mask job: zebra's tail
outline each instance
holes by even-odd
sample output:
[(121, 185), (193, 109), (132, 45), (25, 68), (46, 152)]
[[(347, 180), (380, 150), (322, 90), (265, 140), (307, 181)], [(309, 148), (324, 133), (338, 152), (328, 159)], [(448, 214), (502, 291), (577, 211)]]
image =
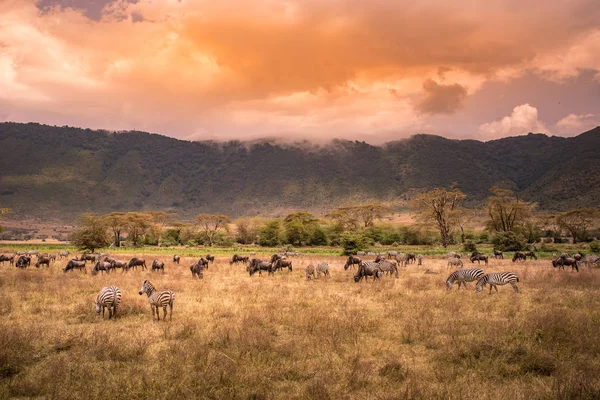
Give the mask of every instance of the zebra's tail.
[(516, 281), (519, 282), (520, 282), (520, 281), (519, 277), (516, 277)]

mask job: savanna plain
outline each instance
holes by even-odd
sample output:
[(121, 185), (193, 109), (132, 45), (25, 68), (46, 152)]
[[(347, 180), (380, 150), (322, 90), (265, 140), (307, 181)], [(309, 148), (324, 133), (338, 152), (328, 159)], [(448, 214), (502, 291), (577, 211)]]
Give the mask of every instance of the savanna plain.
[[(200, 280), (192, 277), (188, 267), (198, 258), (183, 257), (177, 266), (168, 254), (146, 254), (142, 252), (116, 255), (125, 261), (134, 255), (145, 259), (149, 268), (154, 258), (165, 262), (165, 273), (137, 270), (94, 275), (77, 271), (63, 272), (66, 261), (57, 261), (48, 268), (18, 269), (6, 263), (0, 267), (0, 397), (5, 398), (110, 399), (121, 398), (302, 399), (460, 399), (596, 399), (600, 397), (600, 271), (584, 267), (580, 273), (553, 269), (548, 258), (517, 263), (492, 259), (484, 272), (514, 271), (520, 278), (518, 295), (508, 285), (499, 287), (499, 293), (475, 292), (474, 282), (466, 289), (446, 291), (445, 280), (452, 271), (443, 256), (426, 256), (422, 266), (399, 267), (399, 279), (389, 275), (380, 280), (354, 283), (352, 269), (344, 271), (344, 257), (329, 255), (303, 255), (293, 259), (293, 272), (249, 276), (243, 265), (229, 265), (230, 255), (219, 255)], [(175, 291), (172, 321), (153, 320), (147, 296), (138, 294), (143, 280), (148, 279), (158, 288)], [(93, 303), (100, 288), (114, 284), (122, 290), (121, 306), (115, 319), (96, 315)], [(306, 280), (304, 271), (309, 263), (329, 262), (332, 277)]]

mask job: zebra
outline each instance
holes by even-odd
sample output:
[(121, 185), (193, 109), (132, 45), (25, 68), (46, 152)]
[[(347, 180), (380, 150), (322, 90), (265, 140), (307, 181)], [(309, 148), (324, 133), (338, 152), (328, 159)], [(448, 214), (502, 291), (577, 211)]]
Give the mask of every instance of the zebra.
[(398, 270), (396, 264), (392, 262), (387, 260), (384, 260), (378, 263), (378, 267), (381, 271), (382, 273), (389, 274), (394, 274), (397, 279), (399, 277), (398, 272)]
[(61, 252), (60, 250), (58, 257), (59, 255), (59, 259), (61, 259), (65, 258), (69, 256), (70, 252), (66, 250), (62, 250)]
[(475, 281), (480, 279), (484, 274), (483, 270), (479, 268), (472, 269), (461, 269), (454, 272), (447, 278), (446, 282), (447, 290), (451, 290), (454, 282), (458, 281), (458, 290), (463, 284), (467, 288), (467, 282)]
[(452, 257), (448, 259), (448, 263), (447, 265), (448, 267), (455, 266), (464, 266), (464, 265), (461, 259)]
[(308, 265), (306, 269), (306, 280), (311, 280), (311, 274), (314, 279), (315, 277), (315, 268), (313, 264), (312, 263)]
[(324, 263), (319, 263), (316, 268), (317, 274), (316, 278), (319, 279), (322, 273), (327, 277), (331, 276), (330, 275), (328, 263), (322, 262)]
[(489, 294), (491, 295), (492, 291), (492, 288), (495, 288), (498, 293), (497, 285), (511, 284), (516, 294), (519, 292), (518, 286), (515, 283), (520, 281), (516, 274), (512, 272), (503, 272), (501, 273), (492, 273), (485, 275), (478, 280), (476, 286), (476, 291), (477, 293), (481, 292), (486, 284), (490, 284), (490, 290)]
[(398, 253), (395, 257), (395, 259), (398, 263), (398, 265), (402, 266), (406, 266), (407, 261), (407, 257), (406, 255), (402, 253)]
[(418, 254), (417, 256), (418, 264), (417, 264), (418, 266), (422, 266), (423, 255), (422, 254)]
[(398, 254), (398, 252), (393, 250), (387, 252), (387, 257), (388, 259), (392, 259), (396, 257)]
[(157, 320), (160, 320), (159, 307), (163, 307), (163, 320), (167, 319), (166, 318), (167, 310), (168, 305), (170, 309), (170, 320), (172, 320), (172, 312), (175, 293), (170, 290), (164, 290), (159, 292), (152, 284), (149, 280), (145, 280), (142, 282), (142, 286), (139, 292), (139, 295), (146, 293), (152, 310), (153, 319), (154, 319), (155, 309), (156, 307), (156, 312)]
[(103, 319), (104, 317), (104, 312), (105, 308), (108, 308), (109, 316), (108, 318), (116, 317), (117, 310), (121, 299), (121, 292), (119, 288), (115, 286), (109, 286), (101, 289), (97, 296), (95, 303), (96, 313), (99, 314), (101, 310)]

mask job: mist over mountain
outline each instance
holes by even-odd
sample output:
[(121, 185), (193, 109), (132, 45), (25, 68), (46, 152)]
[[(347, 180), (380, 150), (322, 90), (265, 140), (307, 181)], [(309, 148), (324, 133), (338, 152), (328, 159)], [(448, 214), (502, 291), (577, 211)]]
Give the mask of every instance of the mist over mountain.
[(0, 123), (0, 206), (13, 208), (15, 214), (73, 222), (83, 212), (105, 213), (110, 211), (169, 210), (186, 217), (202, 212), (242, 215), (278, 215), (293, 210), (327, 211), (340, 206), (374, 200), (392, 203), (399, 207), (416, 192), (457, 181), (472, 205), (482, 204), (488, 196), (490, 187), (500, 185), (514, 190), (525, 200), (538, 202), (540, 208), (558, 210), (580, 207), (596, 207), (600, 201), (600, 127), (571, 138), (532, 134), (486, 142), (470, 140), (452, 140), (437, 136), (420, 134), (404, 140), (377, 146), (357, 141), (335, 140), (325, 146), (308, 143), (280, 143), (268, 140), (247, 142), (184, 141), (145, 132), (116, 133), (68, 127), (56, 127), (37, 124)]

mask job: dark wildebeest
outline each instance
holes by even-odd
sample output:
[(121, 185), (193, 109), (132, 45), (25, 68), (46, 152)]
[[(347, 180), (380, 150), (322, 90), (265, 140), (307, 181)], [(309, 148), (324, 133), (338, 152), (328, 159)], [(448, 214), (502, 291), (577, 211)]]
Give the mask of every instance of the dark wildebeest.
[(206, 260), (210, 261), (208, 262), (214, 263), (215, 258), (214, 255), (209, 254), (206, 256)]
[(249, 257), (247, 256), (242, 256), (235, 254), (234, 254), (230, 262), (230, 265), (239, 263), (240, 262), (244, 263), (244, 264), (248, 263)]
[(23, 255), (18, 258), (18, 259), (15, 266), (19, 268), (25, 268), (28, 266), (30, 266), (31, 260), (31, 258), (32, 257)]
[(50, 261), (49, 257), (44, 257), (42, 256), (41, 258), (40, 256), (35, 264), (35, 267), (38, 268), (42, 265), (44, 265), (47, 267), (49, 267)]
[(14, 265), (14, 255), (9, 255), (11, 256), (5, 255), (0, 255), (0, 263), (4, 264), (4, 262), (8, 261), (10, 265)]
[(504, 259), (503, 254), (503, 252), (499, 250), (494, 250), (493, 253), (494, 258), (499, 259)]
[(355, 282), (360, 282), (364, 277), (367, 282), (368, 276), (372, 276), (373, 280), (381, 278), (382, 273), (379, 268), (378, 263), (370, 262), (361, 262), (359, 265), (357, 274), (353, 277)]
[(575, 269), (578, 273), (579, 271), (579, 262), (573, 258), (569, 257), (565, 258), (562, 257), (552, 261), (552, 264), (554, 268), (558, 267), (560, 270), (561, 268), (564, 270), (566, 265), (567, 266), (571, 266), (572, 270), (571, 271), (572, 273)]
[(470, 261), (473, 263), (475, 262), (473, 261), (478, 261), (478, 264), (480, 264), (480, 261), (484, 261), (486, 266), (487, 264), (488, 266), (488, 256), (485, 255), (481, 253), (477, 253), (479, 254), (474, 254), (470, 257)]
[(80, 258), (80, 260), (85, 261), (90, 261), (93, 263), (99, 260), (98, 255), (94, 254), (83, 253)]
[(262, 276), (262, 271), (265, 270), (268, 272), (268, 275), (274, 275), (273, 269), (272, 267), (272, 263), (258, 259), (255, 258), (251, 260), (251, 261), (247, 268), (248, 272), (251, 277), (255, 272), (259, 272), (259, 276)]
[(281, 255), (279, 254), (273, 254), (270, 260), (271, 263), (275, 263), (277, 260), (285, 258)]
[(203, 265), (203, 268), (209, 269), (208, 268), (209, 261), (206, 259), (202, 257), (196, 262), (199, 264)]
[(160, 269), (164, 274), (164, 262), (155, 259), (152, 264), (151, 271), (159, 270)]
[(521, 260), (525, 261), (526, 259), (525, 253), (524, 253), (520, 251), (516, 251), (513, 256), (512, 261), (512, 262), (516, 262), (517, 260)]
[(83, 273), (87, 273), (85, 261), (74, 260), (70, 260), (67, 264), (65, 268), (62, 270), (65, 272), (75, 269), (80, 269), (78, 270), (85, 272)]
[(180, 256), (178, 255), (174, 255), (173, 258), (173, 262), (177, 264), (181, 263), (180, 262)]
[(384, 260), (386, 260), (386, 257), (382, 255), (377, 255), (375, 261), (373, 261), (378, 263)]
[(109, 262), (103, 261), (98, 261), (94, 266), (92, 270), (92, 274), (95, 275), (99, 272), (105, 273), (104, 272), (110, 273), (111, 268), (112, 270), (112, 266)]
[(292, 272), (292, 261), (290, 260), (283, 259), (279, 259), (273, 263), (273, 270), (274, 272), (280, 269), (287, 268), (288, 268), (288, 272)]
[(524, 252), (525, 258), (526, 259), (528, 258), (526, 257), (532, 258), (536, 260), (537, 260), (537, 257), (533, 251), (526, 251), (528, 252)]
[(190, 270), (192, 274), (192, 278), (195, 276), (199, 277), (197, 278), (199, 279), (203, 279), (203, 271), (204, 267), (203, 265), (198, 263), (195, 263), (190, 266)]
[(345, 265), (344, 266), (344, 270), (347, 270), (350, 266), (354, 267), (354, 265), (360, 265), (360, 264), (362, 261), (359, 257), (351, 255), (350, 255), (347, 260)]
[(406, 259), (405, 264), (412, 263), (414, 263), (416, 261), (416, 257), (415, 254), (411, 253), (407, 253), (406, 255)]
[(126, 270), (128, 262), (119, 260), (109, 257), (108, 257), (104, 259), (112, 265), (112, 269), (121, 268), (123, 273)]
[(395, 259), (395, 257), (399, 254), (397, 253), (399, 252), (391, 250), (393, 251), (388, 251), (387, 254), (387, 258), (390, 259)]
[(145, 262), (145, 260), (134, 257), (129, 262), (126, 268), (125, 269), (126, 273), (129, 269), (134, 268), (138, 269), (137, 268), (137, 266), (141, 266), (143, 271), (143, 269), (147, 269)]

